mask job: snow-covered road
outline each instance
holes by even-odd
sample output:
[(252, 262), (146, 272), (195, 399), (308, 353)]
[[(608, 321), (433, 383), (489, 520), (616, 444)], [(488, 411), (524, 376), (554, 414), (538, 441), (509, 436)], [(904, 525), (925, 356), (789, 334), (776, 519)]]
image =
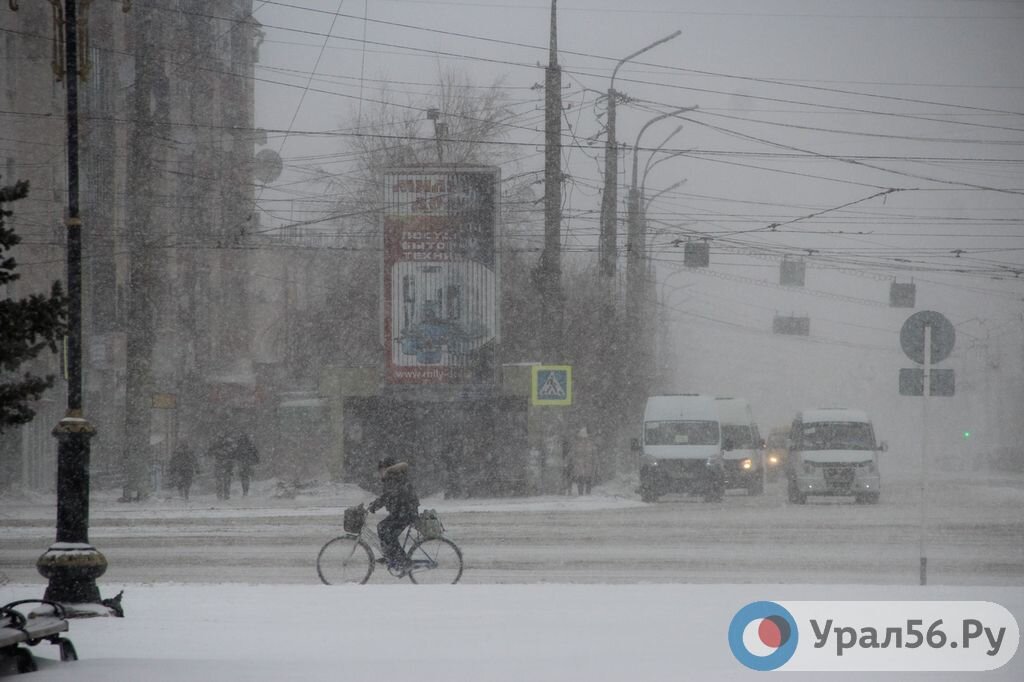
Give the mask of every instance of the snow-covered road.
[[(771, 485), (763, 498), (731, 493), (722, 504), (706, 504), (692, 498), (667, 498), (654, 505), (641, 504), (624, 483), (604, 485), (591, 497), (552, 497), (463, 500), (425, 499), (422, 505), (439, 509), (450, 536), (462, 546), (466, 559), (465, 583), (632, 583), (636, 582), (846, 584), (918, 584), (921, 517), (915, 481), (890, 481), (881, 505), (854, 505), (848, 500), (824, 500), (797, 507), (786, 503), (781, 484)], [(112, 492), (94, 494), (90, 540), (107, 556), (110, 568), (100, 582), (253, 583), (311, 584), (318, 581), (313, 564), (319, 545), (339, 531), (341, 508), (368, 499), (368, 493), (351, 486), (323, 486), (297, 498), (276, 498), (269, 482), (248, 498), (220, 502), (210, 496), (199, 496), (188, 502), (164, 497), (137, 504), (118, 504)], [(951, 477), (930, 482), (925, 547), (929, 562), (930, 584), (1024, 586), (1024, 480)], [(0, 571), (14, 582), (43, 583), (33, 567), (36, 559), (53, 540), (54, 507), (51, 498), (0, 498)], [(373, 581), (388, 582), (393, 579), (379, 571)]]

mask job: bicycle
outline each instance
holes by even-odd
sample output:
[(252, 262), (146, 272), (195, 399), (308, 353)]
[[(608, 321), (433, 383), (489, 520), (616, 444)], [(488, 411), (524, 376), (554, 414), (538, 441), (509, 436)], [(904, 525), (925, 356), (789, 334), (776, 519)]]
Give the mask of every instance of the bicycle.
[[(365, 507), (360, 505), (346, 510), (345, 525), (346, 534), (327, 541), (322, 547), (317, 557), (317, 572), (322, 582), (327, 585), (347, 584), (366, 584), (378, 563), (387, 565), (376, 534), (367, 528)], [(421, 516), (403, 532), (401, 541), (402, 549), (410, 562), (404, 570), (387, 566), (389, 573), (399, 579), (407, 576), (413, 584), (455, 584), (460, 579), (463, 571), (463, 560), (461, 551), (455, 543), (443, 536), (444, 529), (436, 515), (432, 518)]]

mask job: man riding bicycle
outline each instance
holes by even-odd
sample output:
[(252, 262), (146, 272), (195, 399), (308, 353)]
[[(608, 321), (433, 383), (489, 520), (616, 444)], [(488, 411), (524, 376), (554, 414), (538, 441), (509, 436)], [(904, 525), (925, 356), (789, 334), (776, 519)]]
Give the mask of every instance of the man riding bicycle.
[(409, 466), (408, 462), (396, 462), (392, 457), (387, 457), (378, 462), (378, 473), (383, 484), (382, 494), (368, 505), (368, 510), (372, 513), (383, 506), (390, 514), (377, 525), (382, 550), (389, 566), (404, 572), (409, 562), (404, 554), (398, 539), (403, 530), (414, 522), (418, 515), (419, 500), (408, 477)]

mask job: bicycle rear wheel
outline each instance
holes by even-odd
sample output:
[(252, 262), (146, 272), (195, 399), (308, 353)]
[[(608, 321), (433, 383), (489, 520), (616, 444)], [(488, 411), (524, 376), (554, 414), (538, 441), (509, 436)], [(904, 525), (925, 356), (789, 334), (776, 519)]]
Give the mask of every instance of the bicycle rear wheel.
[(460, 549), (451, 541), (445, 538), (429, 538), (418, 541), (409, 551), (408, 556), (412, 563), (409, 575), (411, 582), (419, 584), (454, 584), (460, 579), (463, 569), (463, 561)]
[(332, 585), (349, 583), (356, 584), (365, 584), (374, 570), (373, 551), (364, 541), (353, 535), (346, 535), (334, 538), (323, 545), (317, 557), (317, 571), (322, 583)]

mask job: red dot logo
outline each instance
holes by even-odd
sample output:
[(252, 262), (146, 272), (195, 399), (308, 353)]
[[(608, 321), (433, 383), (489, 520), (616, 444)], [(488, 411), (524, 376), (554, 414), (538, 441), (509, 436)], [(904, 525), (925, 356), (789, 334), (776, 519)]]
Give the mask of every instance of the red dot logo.
[(755, 602), (740, 610), (734, 618), (730, 626), (729, 641), (734, 654), (741, 663), (756, 670), (772, 670), (784, 664), (794, 653), (797, 641), (795, 623), (789, 613), (778, 604), (771, 602)]

